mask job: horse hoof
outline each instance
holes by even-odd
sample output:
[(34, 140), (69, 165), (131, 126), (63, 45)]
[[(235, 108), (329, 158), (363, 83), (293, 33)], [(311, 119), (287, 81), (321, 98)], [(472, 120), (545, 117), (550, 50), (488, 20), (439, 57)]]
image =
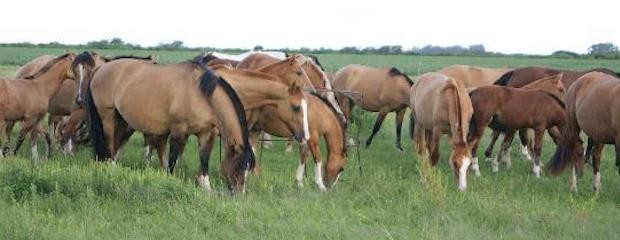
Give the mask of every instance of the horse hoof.
[(304, 186), (303, 182), (301, 181), (296, 180), (296, 186), (299, 188), (303, 188)]

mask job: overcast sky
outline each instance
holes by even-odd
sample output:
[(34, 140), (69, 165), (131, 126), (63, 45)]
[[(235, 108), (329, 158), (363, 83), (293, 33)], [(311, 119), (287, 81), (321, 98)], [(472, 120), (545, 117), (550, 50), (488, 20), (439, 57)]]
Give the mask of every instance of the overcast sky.
[(125, 0), (81, 1), (57, 0), (50, 1), (14, 0), (3, 0), (0, 16), (0, 42), (24, 42), (43, 43), (53, 41), (73, 44), (116, 37), (120, 37), (127, 42), (150, 46), (179, 39), (189, 46), (231, 47), (250, 48), (258, 44), (268, 48), (331, 47), (355, 46), (359, 47), (389, 45), (401, 45), (405, 48), (420, 47), (430, 44), (443, 46), (458, 45), (484, 44), (487, 50), (508, 53), (525, 53), (548, 54), (556, 50), (570, 50), (584, 54), (592, 43), (610, 42), (620, 46), (620, 2), (595, 0), (581, 1), (510, 0), (483, 1), (479, 0), (457, 1), (436, 0), (418, 1), (373, 0), (366, 1), (310, 0), (292, 0), (280, 1), (270, 0), (240, 1), (236, 0), (196, 1), (179, 0), (162, 2)]

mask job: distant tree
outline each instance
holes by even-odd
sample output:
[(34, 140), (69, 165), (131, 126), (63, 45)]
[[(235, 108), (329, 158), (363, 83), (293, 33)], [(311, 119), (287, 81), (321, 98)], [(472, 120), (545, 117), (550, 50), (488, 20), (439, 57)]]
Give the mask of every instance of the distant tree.
[(253, 49), (255, 51), (263, 51), (264, 49), (264, 47), (260, 45), (256, 45)]
[(351, 53), (355, 54), (360, 53), (360, 50), (356, 47), (343, 47), (343, 48), (338, 51), (338, 52), (343, 53)]
[(589, 47), (588, 52), (589, 55), (596, 57), (608, 58), (611, 57), (616, 57), (620, 54), (619, 53), (618, 47), (611, 43), (607, 42), (608, 43), (601, 43), (595, 44)]
[(473, 44), (475, 45), (470, 45), (468, 48), (468, 50), (470, 53), (478, 55), (479, 54), (485, 54), (486, 52), (486, 50), (483, 44)]
[(580, 55), (574, 52), (569, 51), (565, 50), (559, 50), (554, 52), (550, 55), (553, 57), (562, 58), (579, 58), (580, 56)]

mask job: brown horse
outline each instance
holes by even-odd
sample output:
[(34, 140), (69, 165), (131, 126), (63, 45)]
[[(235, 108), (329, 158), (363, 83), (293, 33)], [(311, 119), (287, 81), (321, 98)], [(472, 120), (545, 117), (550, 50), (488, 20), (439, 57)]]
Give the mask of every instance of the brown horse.
[(594, 144), (593, 163), (593, 186), (595, 191), (600, 191), (601, 185), (600, 163), (601, 153), (604, 144), (615, 144), (616, 160), (616, 166), (620, 167), (620, 123), (617, 119), (620, 119), (620, 101), (617, 97), (620, 93), (620, 82), (618, 78), (599, 72), (592, 72), (582, 75), (569, 89), (567, 95), (567, 124), (563, 129), (559, 143), (549, 165), (549, 169), (553, 175), (558, 175), (567, 165), (572, 165), (573, 169), (570, 185), (570, 191), (577, 191), (576, 172), (581, 173), (584, 165), (583, 146), (579, 135), (582, 129)]
[[(472, 146), (472, 155), (477, 156), (477, 147), (487, 125), (493, 129), (506, 133), (498, 155), (501, 160), (505, 155), (514, 135), (517, 130), (526, 129), (534, 129), (534, 148), (533, 146), (534, 158), (533, 171), (536, 177), (540, 178), (540, 157), (544, 132), (554, 127), (561, 127), (565, 124), (566, 118), (563, 102), (557, 97), (543, 90), (527, 90), (493, 85), (480, 87), (470, 93), (472, 104), (474, 108), (474, 112), (470, 126), (469, 137), (469, 141)], [(492, 163), (492, 171), (497, 173), (499, 164), (496, 157)], [(554, 140), (559, 136), (559, 132), (555, 131), (548, 131)]]
[[(321, 191), (327, 190), (323, 180), (323, 166), (320, 149), (320, 137), (325, 138), (327, 149), (326, 176), (327, 186), (334, 186), (343, 170), (347, 160), (345, 138), (344, 132), (346, 128), (343, 123), (339, 120), (336, 110), (332, 107), (326, 99), (314, 94), (306, 94), (308, 102), (309, 122), (310, 138), (307, 145), (300, 148), (301, 154), (300, 162), (296, 172), (296, 182), (299, 187), (303, 187), (303, 179), (307, 154), (309, 149), (315, 161), (315, 183)], [(261, 110), (258, 120), (258, 123), (265, 132), (281, 137), (293, 137), (293, 132), (286, 125), (276, 109), (272, 107), (266, 107)]]
[[(316, 56), (307, 56), (309, 57), (297, 54), (291, 56), (302, 57), (304, 60), (303, 68), (310, 81), (304, 86), (313, 90), (311, 91), (318, 91), (319, 95), (328, 100), (332, 106), (337, 112), (342, 121), (346, 121), (346, 119), (336, 100), (331, 82), (324, 71)], [(252, 69), (264, 72), (270, 72), (270, 69), (273, 68), (273, 64), (279, 62), (279, 59), (265, 54), (256, 53), (250, 55), (240, 62), (237, 66), (238, 69)]]
[[(440, 73), (427, 73), (420, 76), (417, 82), (411, 89), (410, 106), (412, 110), (410, 128), (412, 138), (414, 138), (418, 153), (426, 155), (430, 154), (431, 165), (436, 165), (439, 159), (439, 141), (442, 134), (448, 134), (450, 137), (450, 141), (452, 152), (450, 157), (453, 173), (458, 182), (458, 189), (464, 191), (467, 186), (467, 170), (471, 163), (470, 149), (466, 138), (470, 120), (473, 112), (470, 100), (465, 87), (463, 83)], [(477, 161), (472, 164), (477, 165)]]
[[(28, 77), (32, 79), (0, 80), (0, 146), (7, 138), (7, 125), (11, 125), (17, 121), (22, 121), (21, 128), (15, 147), (14, 155), (23, 143), (26, 134), (31, 133), (31, 146), (32, 158), (38, 158), (37, 147), (36, 142), (38, 135), (37, 127), (47, 112), (50, 101), (57, 92), (65, 79), (73, 78), (72, 74), (70, 70), (70, 65), (76, 55), (73, 54), (65, 54), (55, 58), (49, 62), (36, 73)], [(47, 145), (47, 156), (51, 156), (50, 136), (45, 134)]]
[[(564, 101), (565, 97), (565, 89), (561, 81), (563, 73), (558, 74), (538, 80), (530, 83), (525, 86), (521, 87), (521, 89), (530, 90), (541, 90), (551, 94)], [(520, 130), (519, 135), (522, 145), (523, 146), (527, 146), (527, 150), (522, 152), (528, 160), (532, 160), (532, 156), (528, 153), (533, 152), (531, 141), (527, 135), (527, 130)], [(487, 160), (492, 160), (491, 157), (494, 145), (498, 138), (500, 133), (500, 131), (493, 129), (492, 137), (488, 147), (487, 148), (484, 153)], [(510, 154), (505, 154), (503, 161), (505, 162), (509, 168), (511, 164), (511, 160)], [(559, 131), (556, 127), (549, 131), (549, 135), (558, 133)], [(507, 153), (510, 153), (510, 146), (507, 151)], [(511, 142), (513, 140), (507, 140)]]
[[(72, 70), (77, 81), (71, 95), (75, 97), (70, 102), (75, 102), (79, 107), (70, 113), (69, 118), (62, 128), (59, 130), (60, 134), (60, 142), (65, 146), (64, 149), (66, 153), (72, 153), (77, 139), (77, 132), (86, 116), (86, 114), (83, 108), (83, 99), (90, 83), (91, 76), (95, 69), (104, 64), (113, 61), (121, 59), (133, 59), (140, 60), (151, 63), (156, 63), (154, 56), (140, 57), (126, 55), (118, 56), (110, 58), (93, 51), (85, 51), (78, 55), (77, 55), (71, 66)], [(147, 156), (150, 156), (150, 145), (147, 149)], [(64, 101), (68, 103), (70, 101), (66, 100)]]
[(199, 154), (201, 166), (197, 182), (208, 190), (204, 184), (208, 182), (208, 156), (205, 142), (215, 127), (219, 128), (226, 143), (226, 158), (222, 165), (222, 172), (228, 186), (233, 192), (244, 192), (246, 172), (253, 163), (253, 155), (249, 146), (247, 128), (243, 106), (235, 92), (226, 82), (205, 68), (201, 62), (189, 61), (167, 65), (157, 65), (133, 59), (121, 59), (101, 66), (94, 73), (85, 97), (89, 116), (90, 131), (95, 153), (97, 159), (116, 158), (119, 149), (135, 130), (151, 135), (158, 140), (158, 151), (162, 153), (165, 142), (170, 135), (170, 154), (169, 158), (171, 174), (177, 158), (183, 151), (188, 135), (193, 134), (198, 135), (200, 147)]
[(353, 107), (357, 105), (364, 110), (379, 113), (374, 125), (372, 133), (366, 142), (366, 148), (370, 145), (373, 138), (380, 128), (387, 114), (391, 112), (396, 112), (396, 148), (402, 152), (402, 148), (400, 142), (402, 123), (406, 110), (409, 105), (409, 91), (414, 82), (407, 75), (394, 68), (376, 68), (359, 65), (350, 65), (341, 69), (337, 72), (333, 82), (333, 86), (335, 90), (345, 92), (357, 92), (361, 94), (360, 99), (348, 94), (337, 93), (336, 96), (342, 110), (346, 119), (350, 119), (350, 115)]
[(487, 68), (474, 66), (464, 65), (450, 65), (452, 66), (445, 67), (436, 72), (441, 73), (463, 83), (466, 88), (473, 88), (483, 86), (492, 85), (499, 78), (512, 69), (500, 68)]

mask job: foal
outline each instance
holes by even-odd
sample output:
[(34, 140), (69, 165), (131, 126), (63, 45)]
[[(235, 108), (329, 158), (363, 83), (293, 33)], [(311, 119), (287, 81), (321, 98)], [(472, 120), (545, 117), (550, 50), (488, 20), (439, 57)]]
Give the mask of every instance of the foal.
[[(557, 97), (547, 92), (540, 90), (527, 90), (498, 86), (494, 85), (481, 87), (471, 92), (470, 95), (474, 111), (470, 126), (468, 141), (472, 146), (472, 155), (477, 156), (477, 147), (486, 127), (488, 126), (495, 130), (505, 132), (505, 137), (497, 157), (501, 159), (505, 155), (514, 135), (517, 130), (532, 128), (535, 132), (534, 145), (534, 162), (533, 171), (536, 177), (540, 178), (540, 157), (543, 137), (545, 130), (555, 127), (561, 128), (566, 123), (566, 116), (563, 102)], [(497, 173), (499, 164), (496, 157), (492, 162), (492, 171)], [(551, 135), (554, 140), (558, 138), (559, 132), (550, 131)]]

